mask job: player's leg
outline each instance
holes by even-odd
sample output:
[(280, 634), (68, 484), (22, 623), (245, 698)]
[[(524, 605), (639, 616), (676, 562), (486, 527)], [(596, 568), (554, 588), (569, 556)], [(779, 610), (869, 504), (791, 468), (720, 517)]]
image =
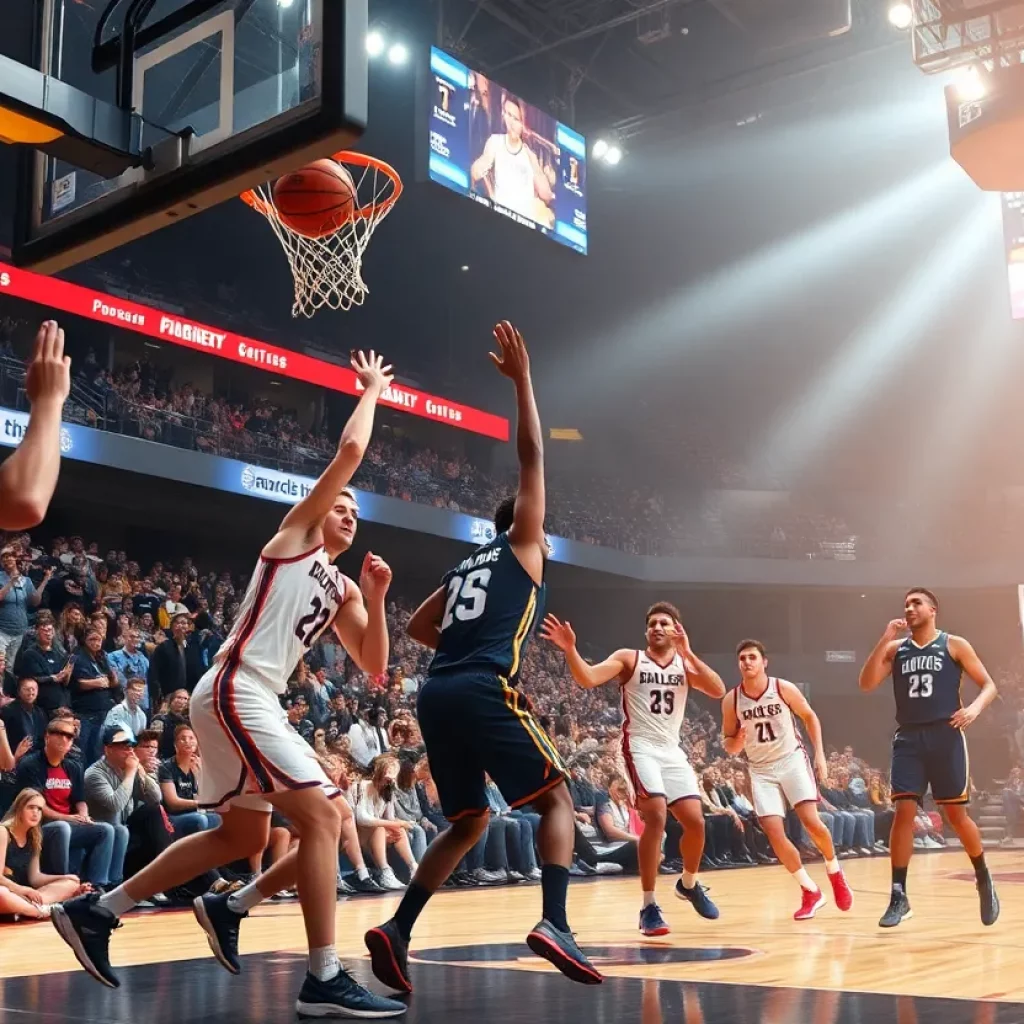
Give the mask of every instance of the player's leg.
[(660, 764), (669, 811), (682, 827), (683, 832), (680, 844), (680, 852), (683, 863), (682, 875), (676, 882), (674, 890), (676, 896), (691, 903), (699, 915), (707, 919), (718, 919), (719, 911), (697, 878), (705, 845), (705, 823), (696, 774), (683, 752), (677, 748), (670, 751), (665, 751)]
[[(794, 809), (811, 840), (823, 857), (837, 908), (842, 911), (849, 911), (853, 904), (853, 895), (837, 858), (831, 834), (819, 815), (816, 792), (814, 796), (793, 803)], [(788, 791), (784, 785), (784, 791)]]
[(928, 778), (920, 727), (901, 727), (893, 740), (891, 774), (892, 799), (895, 811), (890, 836), (890, 858), (892, 882), (889, 906), (879, 923), (881, 927), (892, 927), (913, 915), (907, 895), (907, 873), (913, 850), (913, 824), (919, 802), (927, 790)]
[(636, 800), (637, 809), (644, 822), (644, 828), (638, 844), (638, 858), (643, 897), (639, 928), (645, 935), (654, 936), (668, 934), (669, 928), (656, 904), (655, 888), (662, 857), (662, 849), (668, 813), (666, 800), (662, 795), (644, 797), (637, 795)]

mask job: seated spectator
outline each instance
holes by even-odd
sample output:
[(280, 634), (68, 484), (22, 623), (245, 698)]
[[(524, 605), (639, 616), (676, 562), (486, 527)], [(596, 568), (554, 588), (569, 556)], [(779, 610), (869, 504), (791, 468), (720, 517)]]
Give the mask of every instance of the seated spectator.
[(188, 717), (189, 695), (188, 690), (180, 689), (171, 693), (167, 702), (167, 710), (153, 719), (152, 728), (160, 733), (158, 752), (161, 760), (166, 760), (173, 757), (175, 753), (175, 746), (174, 741), (177, 728), (182, 725), (191, 725)]
[(91, 890), (91, 886), (82, 884), (76, 875), (52, 875), (41, 872), (40, 861), (43, 841), (41, 823), (45, 801), (37, 790), (26, 788), (19, 793), (9, 812), (0, 823), (0, 915), (12, 915), (31, 920), (49, 918), (51, 906)]
[(219, 826), (220, 816), (212, 811), (202, 811), (198, 801), (198, 784), (196, 776), (201, 767), (198, 743), (191, 727), (187, 725), (179, 725), (175, 731), (175, 756), (160, 763), (158, 777), (164, 805), (177, 837), (183, 837)]
[(408, 869), (410, 878), (415, 872), (417, 864), (409, 843), (409, 833), (413, 831), (414, 825), (397, 817), (394, 800), (399, 764), (396, 757), (384, 755), (374, 760), (371, 778), (359, 783), (356, 789), (355, 818), (361, 845), (374, 866), (378, 885), (389, 890), (401, 890), (406, 886), (398, 880), (388, 863), (387, 848), (392, 845)]
[(142, 707), (142, 702), (147, 692), (146, 681), (142, 678), (133, 678), (128, 680), (127, 684), (124, 689), (125, 699), (111, 708), (104, 721), (104, 728), (115, 726), (120, 726), (127, 729), (132, 735), (136, 737), (147, 728), (147, 716)]
[(510, 877), (517, 882), (523, 878), (538, 880), (541, 875), (536, 859), (534, 825), (530, 816), (512, 811), (492, 779), (487, 779), (487, 796), (492, 822), (504, 827), (504, 834), (489, 836), (489, 841), (503, 846)]
[[(129, 628), (125, 636), (125, 643), (121, 648), (108, 654), (108, 663), (121, 687), (125, 687), (129, 678), (136, 678), (147, 681), (149, 673), (149, 660), (141, 648), (141, 634), (137, 628)], [(150, 694), (147, 686), (139, 706), (148, 714), (150, 710)]]
[(408, 758), (401, 760), (395, 783), (394, 798), (396, 817), (412, 823), (414, 827), (409, 834), (409, 840), (414, 858), (419, 862), (425, 854), (429, 839), (438, 833), (436, 829), (423, 814), (415, 787), (415, 763)]
[(4, 708), (0, 715), (0, 722), (6, 730), (8, 740), (16, 761), (36, 746), (41, 746), (47, 723), (47, 715), (38, 705), (38, 685), (33, 678), (25, 678), (19, 681), (16, 701)]
[(85, 634), (83, 646), (79, 647), (72, 659), (71, 690), (72, 709), (80, 722), (79, 741), (87, 767), (102, 757), (102, 736), (105, 718), (116, 702), (121, 693), (106, 662), (106, 656), (102, 649), (103, 635), (100, 629), (90, 627)]
[(60, 708), (71, 706), (70, 682), (73, 669), (72, 660), (56, 649), (53, 622), (44, 620), (36, 626), (36, 643), (23, 653), (18, 662), (18, 678), (33, 678), (38, 686), (37, 702), (42, 710), (48, 714)]
[(1011, 843), (1020, 836), (1022, 823), (1024, 823), (1024, 773), (1019, 765), (1012, 769), (1006, 781), (1002, 794), (1002, 802), (1003, 810), (1006, 821), (1006, 834), (1004, 842)]
[(65, 876), (81, 861), (77, 874), (95, 887), (106, 886), (112, 882), (110, 872), (116, 834), (112, 825), (94, 821), (89, 815), (85, 797), (84, 774), (81, 764), (67, 755), (76, 738), (72, 721), (65, 717), (56, 717), (48, 723), (42, 750), (25, 755), (17, 765), (16, 778), (19, 789), (32, 788), (42, 793), (44, 798), (42, 863), (49, 873)]
[(371, 704), (365, 704), (355, 718), (349, 733), (352, 757), (362, 768), (368, 768), (377, 757), (388, 753), (390, 749), (386, 731), (387, 721), (387, 710)]
[(919, 806), (913, 823), (914, 837), (914, 847), (922, 849), (939, 849), (946, 846), (941, 815), (936, 811), (927, 811), (923, 806)]
[(6, 654), (0, 653), (0, 710), (17, 697), (17, 678), (10, 668), (14, 661), (8, 662)]
[(632, 851), (629, 860), (638, 863), (638, 853), (639, 835), (631, 830), (630, 819), (629, 790), (625, 779), (620, 775), (615, 774), (609, 778), (607, 791), (597, 791), (595, 798), (595, 816), (599, 839), (614, 851), (625, 849)]
[(846, 814), (852, 814), (854, 821), (854, 834), (851, 847), (855, 852), (864, 855), (870, 855), (875, 841), (875, 826), (873, 812), (857, 806), (846, 791), (849, 781), (849, 773), (845, 768), (831, 767), (829, 773), (828, 782), (820, 787), (821, 793), (833, 807)]
[(289, 723), (307, 743), (314, 744), (315, 725), (308, 714), (309, 708), (305, 697), (300, 692), (291, 701), (286, 703), (286, 711)]

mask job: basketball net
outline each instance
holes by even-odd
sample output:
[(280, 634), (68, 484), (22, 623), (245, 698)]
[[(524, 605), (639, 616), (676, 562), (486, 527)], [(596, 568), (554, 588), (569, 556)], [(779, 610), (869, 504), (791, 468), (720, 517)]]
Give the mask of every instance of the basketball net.
[(357, 207), (351, 219), (342, 223), (336, 231), (322, 238), (308, 238), (293, 231), (281, 220), (273, 199), (273, 181), (242, 194), (241, 199), (266, 218), (282, 246), (289, 263), (294, 283), (293, 317), (311, 317), (323, 307), (344, 311), (363, 303), (370, 290), (362, 278), (362, 259), (373, 233), (392, 208), (402, 192), (403, 186), (398, 173), (389, 165), (365, 154), (341, 151), (332, 158), (347, 169), (355, 182)]

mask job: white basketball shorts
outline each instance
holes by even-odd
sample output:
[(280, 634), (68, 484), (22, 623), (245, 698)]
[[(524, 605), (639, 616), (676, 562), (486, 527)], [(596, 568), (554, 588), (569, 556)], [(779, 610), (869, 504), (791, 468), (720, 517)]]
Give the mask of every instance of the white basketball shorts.
[(206, 809), (226, 809), (230, 807), (269, 811), (273, 808), (264, 795), (319, 786), (333, 799), (341, 792), (329, 781), (312, 748), (291, 726), (276, 694), (262, 682), (248, 678), (228, 660), (205, 673), (197, 685), (190, 702), (190, 720), (198, 742), (202, 766), (198, 777), (200, 806)]
[(628, 779), (635, 795), (640, 798), (664, 796), (668, 804), (684, 798), (699, 798), (698, 779), (682, 748), (669, 746), (661, 747), (635, 740), (623, 745), (623, 753)]
[(749, 772), (754, 810), (759, 817), (770, 816), (785, 816), (788, 804), (794, 807), (800, 803), (819, 800), (819, 794), (811, 763), (803, 747), (770, 764), (749, 766)]

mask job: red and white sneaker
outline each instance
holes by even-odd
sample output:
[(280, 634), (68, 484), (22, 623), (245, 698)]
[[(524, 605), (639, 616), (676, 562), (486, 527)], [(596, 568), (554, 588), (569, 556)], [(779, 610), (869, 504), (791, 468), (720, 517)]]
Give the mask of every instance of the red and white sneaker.
[(823, 893), (820, 889), (816, 890), (808, 890), (802, 887), (802, 902), (800, 907), (794, 914), (794, 920), (807, 920), (813, 918), (818, 910), (826, 904), (827, 900)]
[(852, 908), (853, 902), (853, 894), (841, 869), (835, 873), (827, 875), (831, 883), (836, 906), (841, 911), (848, 911)]

